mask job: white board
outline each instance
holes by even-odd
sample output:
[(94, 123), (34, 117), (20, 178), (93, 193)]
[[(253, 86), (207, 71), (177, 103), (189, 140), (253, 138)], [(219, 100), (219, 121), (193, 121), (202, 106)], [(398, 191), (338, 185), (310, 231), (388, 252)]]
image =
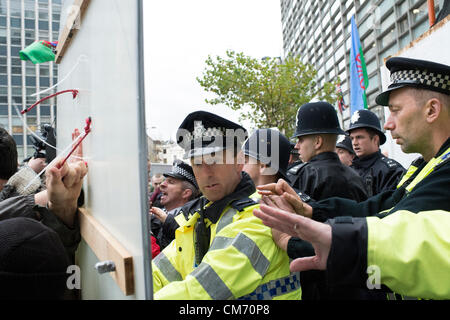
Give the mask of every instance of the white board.
[[(152, 298), (150, 255), (147, 220), (147, 149), (145, 129), (145, 116), (143, 83), (142, 34), (142, 0), (95, 0), (90, 2), (75, 34), (60, 63), (58, 72), (59, 80), (64, 80), (58, 87), (58, 91), (70, 89), (79, 89), (79, 96), (74, 100), (70, 94), (57, 96), (57, 147), (61, 149), (71, 143), (71, 132), (77, 127), (82, 133), (86, 117), (92, 117), (92, 130), (83, 143), (83, 151), (88, 163), (89, 172), (84, 182), (86, 200), (85, 205), (95, 219), (103, 225), (133, 257), (135, 294), (126, 297), (111, 276), (107, 274), (99, 275), (93, 266), (99, 261), (91, 249), (83, 240), (77, 252), (77, 261), (81, 270), (81, 289), (82, 299), (141, 299)], [(74, 1), (65, 0), (61, 16), (61, 28), (64, 28), (67, 15)]]
[[(428, 30), (421, 36), (392, 56), (397, 56), (410, 58), (427, 60), (439, 63), (450, 65), (450, 43), (449, 39), (450, 29), (450, 16), (447, 17)], [(382, 146), (382, 150), (387, 151), (390, 157), (398, 161), (406, 168), (408, 167), (413, 160), (420, 156), (419, 154), (405, 154), (392, 138), (390, 133), (386, 134), (387, 139), (386, 143)], [(388, 70), (385, 66), (381, 66), (381, 71), (382, 85), (383, 91), (386, 90), (390, 82), (390, 74)], [(390, 113), (388, 108), (384, 108), (386, 120), (388, 118)]]

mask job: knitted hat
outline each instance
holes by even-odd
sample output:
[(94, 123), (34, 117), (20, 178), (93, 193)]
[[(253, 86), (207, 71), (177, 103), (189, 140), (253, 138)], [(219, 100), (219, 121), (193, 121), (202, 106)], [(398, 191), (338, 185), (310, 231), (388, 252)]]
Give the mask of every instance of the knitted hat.
[(66, 282), (68, 274), (66, 273), (69, 262), (66, 252), (59, 237), (55, 232), (39, 222), (33, 219), (20, 217), (0, 221), (0, 299), (58, 299), (63, 297), (66, 286)]

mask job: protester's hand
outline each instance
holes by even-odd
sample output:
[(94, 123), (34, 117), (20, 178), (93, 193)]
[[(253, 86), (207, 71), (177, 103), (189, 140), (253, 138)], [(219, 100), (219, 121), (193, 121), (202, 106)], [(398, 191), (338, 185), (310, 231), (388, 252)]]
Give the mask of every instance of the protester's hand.
[(34, 158), (34, 157), (30, 159), (27, 164), (36, 174), (40, 173), (46, 166), (46, 162), (45, 158)]
[(167, 213), (165, 212), (161, 209), (156, 207), (152, 207), (150, 210), (151, 213), (155, 216), (162, 222), (164, 223), (167, 217)]
[[(257, 186), (258, 192), (263, 196), (267, 196), (276, 204), (282, 204), (278, 201), (275, 201), (276, 197), (273, 196), (279, 196), (284, 199), (284, 206), (288, 203), (297, 214), (312, 218), (312, 208), (309, 204), (304, 203), (292, 187), (283, 179), (279, 179), (277, 183), (273, 183), (265, 185)], [(289, 211), (284, 207), (281, 207), (281, 209)]]
[(80, 161), (68, 163), (66, 162), (60, 169), (59, 167), (63, 161), (62, 159), (58, 159), (51, 168), (47, 169), (46, 180), (48, 203), (49, 209), (64, 222), (67, 226), (72, 227), (77, 209), (77, 200), (80, 194), (84, 177), (87, 173), (87, 167), (84, 162)]
[[(80, 143), (78, 147), (77, 147), (69, 158), (68, 161), (69, 163), (74, 162), (81, 161), (83, 157), (83, 143)], [(74, 129), (74, 131), (72, 134), (72, 141), (73, 141), (79, 138), (80, 134), (80, 133), (78, 129)]]
[(253, 212), (256, 217), (260, 218), (265, 225), (292, 236), (298, 237), (311, 243), (315, 251), (316, 255), (311, 257), (299, 258), (292, 261), (290, 265), (291, 272), (311, 270), (325, 270), (328, 257), (331, 245), (331, 226), (321, 223), (312, 220), (277, 208), (261, 204), (259, 209), (255, 209)]

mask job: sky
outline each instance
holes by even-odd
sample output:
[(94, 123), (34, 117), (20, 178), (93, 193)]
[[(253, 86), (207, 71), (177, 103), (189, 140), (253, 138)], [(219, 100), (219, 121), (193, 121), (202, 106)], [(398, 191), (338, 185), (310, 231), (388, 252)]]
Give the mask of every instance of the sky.
[[(225, 57), (227, 48), (255, 58), (283, 56), (280, 5), (280, 0), (196, 0), (148, 1), (144, 2), (144, 38), (146, 106), (147, 133), (154, 139), (175, 139), (176, 130), (188, 114), (194, 111), (203, 110), (215, 113), (232, 121), (239, 122), (239, 113), (225, 106), (207, 104), (204, 99), (212, 96), (203, 90), (195, 78), (201, 76), (206, 66), (205, 61), (209, 55)], [(249, 123), (240, 123), (248, 128)]]

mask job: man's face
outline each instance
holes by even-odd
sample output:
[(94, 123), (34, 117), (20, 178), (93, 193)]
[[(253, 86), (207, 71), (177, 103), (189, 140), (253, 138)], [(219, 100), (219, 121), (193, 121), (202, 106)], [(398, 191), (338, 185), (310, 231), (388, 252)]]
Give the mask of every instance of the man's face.
[(343, 164), (348, 166), (352, 165), (352, 160), (353, 162), (354, 155), (347, 150), (346, 149), (337, 147), (336, 150), (337, 155), (338, 155), (340, 160)]
[(316, 155), (315, 144), (315, 140), (316, 136), (314, 135), (304, 135), (306, 136), (302, 136), (298, 137), (298, 140), (296, 146), (295, 144), (295, 149), (297, 149), (299, 154), (300, 159), (304, 162), (307, 162)]
[(160, 202), (163, 206), (167, 208), (172, 207), (172, 204), (177, 203), (182, 199), (182, 195), (184, 190), (183, 188), (182, 181), (178, 179), (171, 177), (167, 177), (160, 185), (161, 195)]
[(165, 180), (164, 179), (163, 177), (158, 178), (154, 177), (152, 179), (152, 184), (155, 189), (160, 187), (161, 183)]
[(216, 154), (213, 159), (223, 159), (219, 161), (211, 161), (211, 158), (200, 157), (191, 159), (191, 164), (200, 190), (205, 197), (210, 201), (217, 201), (232, 193), (241, 179), (241, 173), (243, 164), (239, 164), (236, 158), (230, 163), (230, 159), (226, 159), (226, 152), (221, 152), (221, 155)]
[(423, 133), (424, 125), (427, 123), (421, 119), (422, 109), (417, 105), (415, 97), (411, 88), (401, 88), (391, 92), (389, 96), (389, 105), (390, 115), (385, 123), (384, 128), (391, 131), (392, 138), (399, 144), (403, 152), (408, 153), (420, 152), (422, 150), (421, 146), (427, 145), (426, 140), (430, 138)]
[(356, 155), (359, 157), (364, 157), (372, 154), (378, 151), (379, 149), (377, 134), (370, 138), (369, 132), (364, 128), (357, 128), (359, 129), (354, 129), (350, 132), (350, 136), (352, 141), (352, 145)]

